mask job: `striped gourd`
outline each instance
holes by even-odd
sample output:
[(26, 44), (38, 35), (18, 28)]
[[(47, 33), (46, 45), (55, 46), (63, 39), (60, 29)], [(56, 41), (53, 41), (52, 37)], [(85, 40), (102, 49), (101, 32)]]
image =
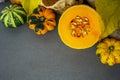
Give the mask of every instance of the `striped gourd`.
[(18, 27), (26, 22), (26, 18), (27, 19), (25, 10), (20, 6), (18, 5), (12, 5), (12, 4), (8, 6), (3, 9), (0, 13), (0, 19), (4, 24), (5, 26), (10, 28), (14, 28)]

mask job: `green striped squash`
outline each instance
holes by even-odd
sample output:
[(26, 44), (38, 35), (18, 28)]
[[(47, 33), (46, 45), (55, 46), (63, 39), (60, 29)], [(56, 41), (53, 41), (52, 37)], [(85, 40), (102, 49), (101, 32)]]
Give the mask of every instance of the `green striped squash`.
[(18, 27), (26, 22), (27, 18), (27, 16), (25, 15), (27, 15), (25, 11), (21, 6), (17, 5), (14, 5), (12, 4), (8, 6), (3, 9), (0, 13), (0, 19), (4, 24), (5, 26), (10, 28), (14, 28)]

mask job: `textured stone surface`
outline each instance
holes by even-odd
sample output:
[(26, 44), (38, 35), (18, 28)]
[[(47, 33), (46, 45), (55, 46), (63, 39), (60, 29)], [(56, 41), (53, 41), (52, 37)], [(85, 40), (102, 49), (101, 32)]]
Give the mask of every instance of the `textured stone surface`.
[[(27, 27), (28, 25), (26, 24), (18, 28), (14, 29), (9, 29), (5, 28), (3, 24), (0, 21), (0, 80), (120, 80), (120, 65), (117, 65), (113, 67), (109, 67), (106, 65), (101, 64), (98, 57), (96, 57), (95, 52), (95, 46), (91, 48), (84, 50), (75, 50), (68, 47), (63, 44), (58, 36), (57, 27), (56, 27), (54, 31), (48, 32), (46, 35), (42, 36), (38, 36), (31, 30)], [(0, 4), (0, 10), (4, 7), (10, 3), (8, 2), (4, 4)]]

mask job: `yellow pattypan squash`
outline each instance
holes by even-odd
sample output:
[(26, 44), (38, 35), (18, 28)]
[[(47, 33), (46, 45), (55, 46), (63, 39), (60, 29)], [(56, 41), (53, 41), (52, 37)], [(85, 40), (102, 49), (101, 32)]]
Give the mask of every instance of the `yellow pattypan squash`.
[(112, 66), (116, 64), (120, 64), (120, 41), (113, 38), (106, 38), (100, 42), (97, 46), (96, 55), (98, 55), (100, 57), (100, 61), (104, 64), (109, 64), (107, 65)]

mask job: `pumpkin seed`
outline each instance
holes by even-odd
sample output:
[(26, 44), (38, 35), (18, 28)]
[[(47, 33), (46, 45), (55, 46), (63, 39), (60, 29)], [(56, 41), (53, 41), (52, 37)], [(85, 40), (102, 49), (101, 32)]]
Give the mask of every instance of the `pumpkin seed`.
[(72, 36), (75, 36), (76, 32), (75, 30), (72, 30), (72, 34), (71, 32)]
[(71, 29), (75, 29), (76, 26), (75, 25), (71, 25)]
[(85, 21), (84, 20), (83, 24), (86, 25), (89, 23)]
[(76, 16), (76, 19), (80, 19), (81, 17), (80, 16)]
[(81, 19), (77, 19), (76, 21), (80, 23), (80, 22), (84, 21)]
[(82, 36), (83, 37), (88, 34), (88, 32), (92, 31), (91, 30), (89, 22), (89, 19), (87, 17), (81, 18), (80, 16), (76, 16), (71, 22), (71, 24), (72, 34), (71, 32), (72, 36), (78, 37)]
[(84, 17), (85, 22), (86, 21), (88, 21), (90, 20), (86, 17)]
[(85, 31), (83, 31), (82, 34), (85, 35), (88, 33)]
[(72, 25), (76, 26), (78, 24), (75, 22), (73, 22)]

